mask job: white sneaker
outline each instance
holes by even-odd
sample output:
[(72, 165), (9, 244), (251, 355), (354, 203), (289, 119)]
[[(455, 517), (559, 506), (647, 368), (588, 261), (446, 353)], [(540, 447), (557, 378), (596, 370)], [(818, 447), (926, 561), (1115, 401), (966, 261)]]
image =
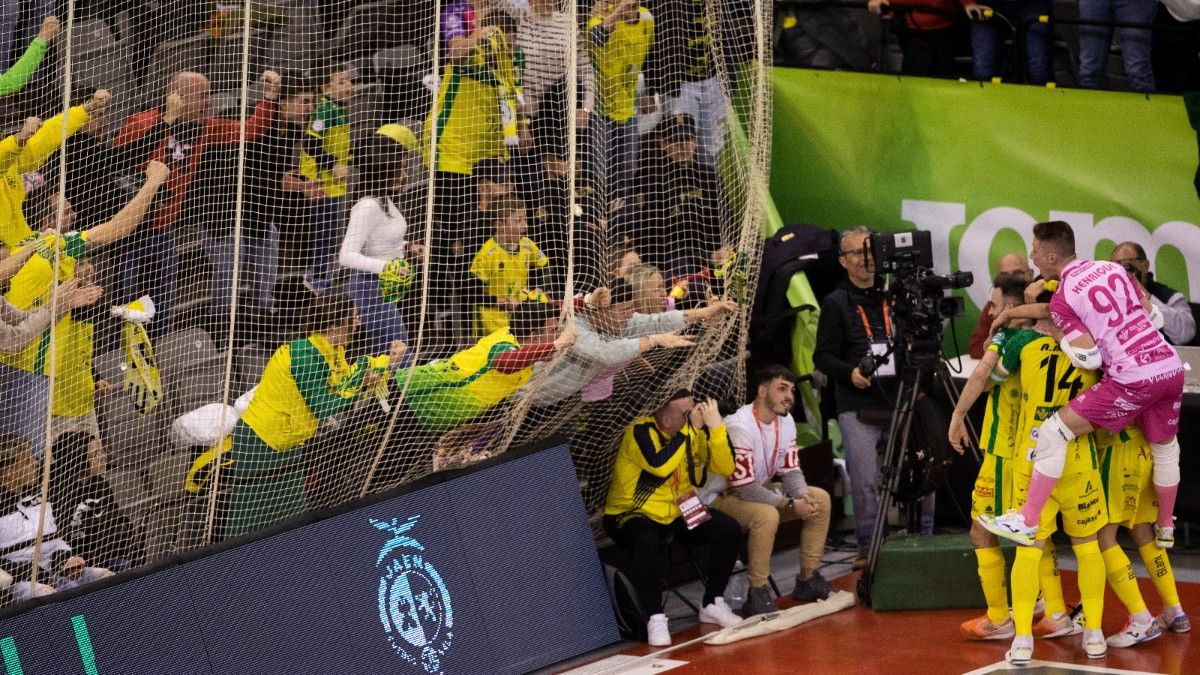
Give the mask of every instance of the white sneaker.
[(1175, 527), (1167, 527), (1161, 528), (1156, 524), (1154, 526), (1155, 542), (1159, 549), (1168, 549), (1173, 548), (1175, 541), (1174, 535)]
[(1026, 525), (1023, 517), (1019, 511), (1011, 510), (1002, 515), (994, 517), (980, 515), (977, 520), (989, 532), (1027, 546), (1033, 545), (1038, 529), (1036, 525), (1031, 527)]
[(1095, 630), (1085, 629), (1082, 641), (1083, 647), (1087, 657), (1090, 659), (1097, 659), (1106, 657), (1108, 645), (1103, 636), (1101, 630)]
[(1108, 637), (1106, 641), (1109, 646), (1117, 648), (1127, 648), (1139, 643), (1152, 640), (1160, 636), (1162, 631), (1159, 624), (1152, 618), (1147, 624), (1136, 624), (1130, 619), (1121, 632)]
[(699, 612), (699, 622), (718, 625), (724, 628), (732, 627), (740, 624), (743, 620), (740, 616), (736, 615), (726, 604), (722, 597), (717, 597), (712, 603), (702, 608)]
[(647, 624), (648, 636), (647, 642), (650, 646), (663, 647), (671, 645), (671, 635), (669, 629), (669, 622), (668, 618), (665, 614), (659, 613), (651, 616)]
[(1010, 648), (1005, 655), (1005, 659), (1009, 664), (1020, 666), (1028, 665), (1032, 659), (1033, 647), (1028, 639), (1015, 638)]

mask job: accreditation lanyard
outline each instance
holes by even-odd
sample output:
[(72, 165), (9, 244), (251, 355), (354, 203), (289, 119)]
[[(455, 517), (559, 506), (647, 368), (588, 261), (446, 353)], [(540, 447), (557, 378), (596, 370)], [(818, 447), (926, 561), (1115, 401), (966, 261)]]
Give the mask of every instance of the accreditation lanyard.
[[(776, 463), (779, 449), (780, 427), (778, 415), (772, 425), (773, 427), (775, 436), (770, 463), (768, 470), (770, 475), (774, 475), (777, 470)], [(763, 439), (765, 442), (765, 435), (763, 435)]]
[[(890, 342), (892, 335), (889, 307), (887, 300), (885, 299), (882, 304), (885, 335), (885, 339)], [(873, 331), (871, 327), (865, 311), (861, 305), (855, 305), (869, 341), (874, 343)]]

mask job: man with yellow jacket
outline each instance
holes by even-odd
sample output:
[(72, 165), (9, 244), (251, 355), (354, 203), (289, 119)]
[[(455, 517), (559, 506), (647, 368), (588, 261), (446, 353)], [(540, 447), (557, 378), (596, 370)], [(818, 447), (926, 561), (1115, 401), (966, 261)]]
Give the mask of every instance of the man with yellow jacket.
[(731, 611), (722, 597), (735, 561), (743, 547), (743, 534), (737, 522), (728, 515), (702, 505), (695, 490), (705, 483), (708, 471), (728, 477), (734, 472), (733, 451), (717, 403), (712, 399), (696, 404), (690, 390), (680, 390), (651, 416), (636, 419), (623, 435), (615, 462), (603, 520), (604, 528), (614, 542), (633, 553), (632, 581), (643, 609), (649, 615), (648, 642), (655, 647), (671, 644), (667, 617), (662, 612), (662, 587), (659, 571), (662, 540), (672, 535), (690, 543), (707, 543), (710, 549), (706, 586), (698, 621), (730, 628), (743, 620)]
[(343, 294), (328, 294), (315, 298), (307, 316), (308, 335), (279, 346), (269, 361), (246, 410), (234, 427), (231, 454), (233, 461), (229, 519), (222, 530), (224, 539), (248, 533), (307, 510), (303, 444), (314, 436), (322, 420), (348, 409), (359, 397), (374, 390), (388, 372), (401, 362), (406, 345), (394, 340), (390, 354), (371, 358), (361, 357), (352, 364), (346, 361), (345, 348), (361, 324), (353, 301)]

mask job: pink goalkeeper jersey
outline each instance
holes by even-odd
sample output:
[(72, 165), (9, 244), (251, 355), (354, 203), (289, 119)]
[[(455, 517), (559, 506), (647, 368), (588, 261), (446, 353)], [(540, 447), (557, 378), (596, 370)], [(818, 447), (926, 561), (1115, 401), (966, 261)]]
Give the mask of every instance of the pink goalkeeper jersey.
[(1068, 264), (1061, 272), (1059, 288), (1050, 301), (1051, 318), (1069, 341), (1086, 332), (1090, 334), (1100, 349), (1106, 375), (1118, 382), (1131, 383), (1150, 379), (1182, 368), (1182, 363), (1176, 352), (1153, 326), (1148, 313), (1141, 305), (1142, 292), (1130, 279), (1126, 270), (1114, 262), (1077, 260)]

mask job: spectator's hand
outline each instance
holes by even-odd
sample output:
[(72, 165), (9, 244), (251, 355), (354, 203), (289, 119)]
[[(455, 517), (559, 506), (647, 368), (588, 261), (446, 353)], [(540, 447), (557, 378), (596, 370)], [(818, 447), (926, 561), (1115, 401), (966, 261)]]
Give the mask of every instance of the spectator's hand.
[(157, 185), (161, 185), (167, 182), (171, 174), (170, 168), (163, 163), (156, 160), (150, 160), (146, 166), (145, 173), (147, 181)]
[(383, 374), (374, 369), (371, 369), (366, 371), (364, 375), (360, 392), (363, 393), (370, 391), (382, 380)]
[(611, 292), (607, 287), (601, 286), (592, 291), (586, 303), (589, 309), (602, 309), (611, 305)]
[(656, 346), (668, 349), (691, 347), (696, 345), (691, 339), (675, 333), (660, 333), (652, 336), (653, 342)]
[(105, 89), (97, 89), (89, 100), (83, 105), (89, 116), (95, 116), (101, 114), (107, 107), (111, 101), (111, 95), (109, 91)]
[(577, 129), (587, 129), (590, 117), (590, 111), (584, 108), (580, 108), (576, 110), (575, 117), (575, 122)]
[(260, 81), (264, 86), (264, 100), (273, 101), (277, 100), (280, 92), (281, 81), (281, 77), (279, 73), (273, 70), (265, 70), (260, 77)]
[(286, 192), (298, 192), (303, 191), (305, 182), (299, 175), (294, 172), (289, 171), (284, 173), (281, 177), (280, 182), (281, 189)]
[(407, 250), (411, 258), (423, 258), (425, 253), (425, 248), (423, 244), (411, 240), (407, 245)]
[(390, 346), (389, 355), (389, 367), (394, 370), (399, 367), (407, 350), (407, 344), (401, 340), (393, 340)]
[(867, 389), (871, 386), (870, 378), (863, 375), (857, 367), (852, 370), (851, 377), (852, 382), (855, 387), (861, 389)]
[(307, 198), (311, 200), (321, 199), (327, 196), (320, 181), (304, 181), (303, 184), (302, 190)]
[(963, 8), (969, 20), (982, 20), (986, 18), (990, 18), (992, 14), (992, 9), (988, 6), (980, 4), (970, 4)]
[(793, 500), (793, 511), (799, 518), (806, 519), (815, 516), (819, 511), (819, 505), (817, 501), (811, 497), (811, 493), (806, 493), (800, 497)]
[(1008, 310), (1003, 310), (995, 315), (989, 330), (989, 335), (995, 334), (998, 330), (1006, 325), (1010, 319)]
[(707, 320), (717, 316), (734, 313), (738, 311), (738, 305), (735, 301), (729, 300), (722, 300), (715, 298), (708, 305), (700, 309), (694, 310), (702, 320)]
[(705, 404), (702, 402), (695, 405), (688, 413), (688, 421), (691, 426), (696, 429), (702, 428), (704, 424), (704, 413), (702, 407)]
[(698, 407), (702, 406), (705, 426), (711, 429), (714, 429), (722, 425), (724, 422), (719, 410), (719, 404), (715, 399), (710, 397)]
[(474, 42), (474, 46), (478, 46), (500, 32), (500, 28), (495, 25), (489, 25), (477, 29), (472, 36)]
[(113, 392), (113, 387), (111, 383), (106, 380), (97, 380), (95, 383), (96, 395), (100, 397), (106, 397)]
[(77, 309), (92, 305), (103, 295), (103, 291), (102, 287), (94, 285), (75, 285), (65, 284), (59, 287), (59, 302), (63, 303), (68, 309)]
[(40, 27), (37, 37), (48, 43), (53, 41), (59, 35), (61, 26), (60, 21), (56, 16), (48, 16), (43, 21)]
[(609, 211), (614, 214), (622, 209), (626, 206), (626, 201), (624, 197), (614, 197), (609, 203)]
[(65, 561), (59, 571), (63, 575), (74, 580), (81, 578), (87, 563), (81, 556), (73, 555)]
[(950, 422), (948, 434), (948, 438), (951, 445), (960, 455), (963, 454), (967, 446), (968, 438), (964, 416), (953, 412)]
[(336, 163), (333, 167), (331, 172), (334, 177), (340, 179), (347, 179), (350, 174), (350, 169), (347, 165), (340, 163)]
[(164, 110), (162, 114), (162, 119), (164, 123), (169, 125), (178, 120), (183, 113), (185, 107), (185, 103), (182, 97), (176, 92), (170, 92), (167, 96), (164, 106)]
[(18, 145), (22, 146), (39, 130), (43, 123), (41, 119), (37, 117), (27, 117), (22, 127), (15, 135), (15, 139)]
[(868, 0), (867, 8), (872, 14), (881, 15), (884, 9), (890, 7), (890, 4), (885, 0)]
[(558, 337), (554, 341), (554, 346), (557, 352), (567, 349), (573, 346), (577, 339), (578, 334), (573, 325), (567, 325), (562, 330)]

